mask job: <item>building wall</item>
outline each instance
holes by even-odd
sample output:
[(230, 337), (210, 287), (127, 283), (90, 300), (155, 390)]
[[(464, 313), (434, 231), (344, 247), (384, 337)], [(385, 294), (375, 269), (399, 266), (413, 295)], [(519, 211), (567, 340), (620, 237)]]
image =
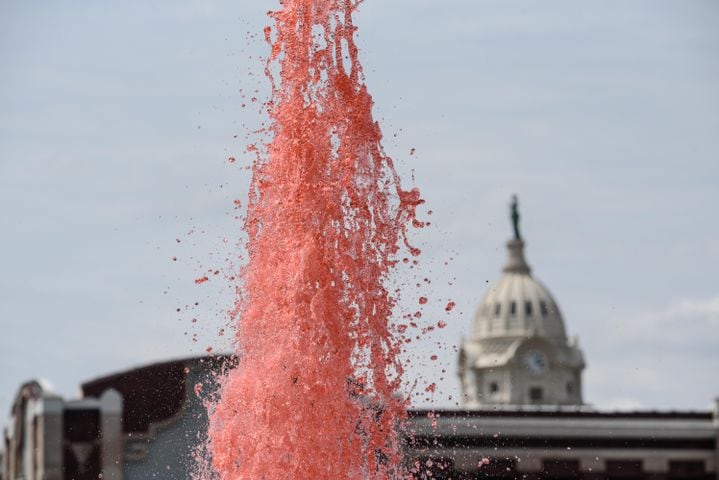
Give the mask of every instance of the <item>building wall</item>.
[[(513, 478), (536, 479), (645, 479), (666, 480), (717, 479), (719, 411), (694, 413), (662, 412), (599, 412), (573, 407), (498, 407), (490, 410), (452, 411), (411, 411), (404, 453), (407, 464), (420, 479)], [(191, 359), (152, 365), (105, 377), (83, 385), (84, 397), (76, 400), (61, 399), (32, 382), (21, 388), (4, 436), (0, 480), (73, 480), (96, 479), (101, 472), (104, 480), (188, 480), (195, 465), (196, 448), (203, 443), (207, 422), (206, 410), (194, 390), (198, 384), (205, 395), (215, 387), (214, 376), (224, 363), (219, 358), (207, 359)], [(85, 457), (84, 467), (77, 463)]]
[(572, 410), (526, 409), (479, 411), (413, 412), (411, 418), (414, 435), (409, 441), (406, 455), (410, 464), (417, 465), (419, 478), (516, 478), (539, 479), (559, 478), (574, 479), (624, 478), (649, 479), (717, 479), (717, 416), (710, 413), (668, 413), (654, 412), (608, 413)]
[(195, 384), (209, 385), (212, 381), (207, 371), (193, 370), (188, 375), (186, 393), (186, 401), (179, 416), (153, 428), (150, 436), (127, 436), (125, 440), (125, 460), (123, 464), (124, 480), (175, 480), (188, 479), (196, 463), (195, 459), (197, 448), (202, 445), (207, 427), (207, 413), (202, 401), (194, 392)]

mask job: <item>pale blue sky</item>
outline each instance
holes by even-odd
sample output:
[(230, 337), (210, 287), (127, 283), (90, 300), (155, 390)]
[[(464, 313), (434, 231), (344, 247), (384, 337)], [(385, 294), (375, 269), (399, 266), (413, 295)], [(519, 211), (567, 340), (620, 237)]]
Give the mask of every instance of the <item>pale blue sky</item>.
[[(520, 194), (529, 263), (558, 299), (571, 335), (578, 335), (586, 356), (585, 400), (603, 408), (705, 409), (719, 390), (719, 232), (719, 4), (713, 1), (366, 0), (356, 20), (367, 78), (386, 137), (385, 147), (394, 156), (408, 186), (413, 182), (425, 193), (434, 226), (413, 236), (424, 249), (423, 264), (433, 281), (426, 318), (446, 318), (441, 310), (449, 297), (458, 303), (447, 328), (418, 342), (409, 377), (440, 384), (433, 404), (452, 407), (457, 396), (454, 346), (468, 329), (475, 308), (504, 261), (503, 243), (510, 233), (506, 208), (511, 192)], [(80, 381), (149, 361), (202, 353), (208, 345), (222, 346), (216, 335), (231, 301), (229, 285), (218, 277), (199, 287), (192, 281), (205, 270), (226, 267), (225, 257), (235, 257), (240, 225), (232, 219), (232, 199), (246, 197), (248, 157), (243, 154), (246, 132), (260, 125), (256, 107), (243, 109), (240, 91), (266, 93), (260, 58), (266, 46), (257, 38), (275, 1), (182, 0), (147, 2), (0, 0), (0, 266), (0, 418), (4, 417), (20, 382), (39, 376), (49, 379), (63, 395), (73, 395)], [(415, 305), (417, 291), (407, 288), (406, 305)], [(239, 157), (236, 166), (225, 162), (230, 154)], [(398, 283), (413, 284), (404, 271)]]

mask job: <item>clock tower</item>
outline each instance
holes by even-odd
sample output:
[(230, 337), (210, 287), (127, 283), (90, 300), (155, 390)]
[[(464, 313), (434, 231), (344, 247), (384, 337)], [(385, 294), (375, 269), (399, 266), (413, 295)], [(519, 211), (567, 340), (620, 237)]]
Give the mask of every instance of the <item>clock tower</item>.
[(570, 341), (566, 334), (564, 321), (558, 306), (548, 289), (533, 276), (524, 256), (524, 243), (519, 230), (519, 215), (517, 198), (513, 197), (511, 212), (514, 235), (507, 243), (508, 259), (501, 276), (485, 295), (476, 312), (470, 339), (463, 340), (460, 350), (458, 373), (461, 381), (464, 405), (468, 408), (479, 408), (503, 405), (533, 405), (578, 406), (583, 404), (581, 375), (586, 363), (575, 339)]

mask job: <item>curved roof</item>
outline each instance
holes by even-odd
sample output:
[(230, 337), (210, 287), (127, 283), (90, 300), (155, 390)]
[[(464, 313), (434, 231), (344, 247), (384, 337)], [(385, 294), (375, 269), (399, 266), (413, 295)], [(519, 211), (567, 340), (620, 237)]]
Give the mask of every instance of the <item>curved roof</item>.
[(566, 341), (566, 333), (563, 318), (556, 302), (548, 289), (531, 275), (531, 270), (523, 257), (524, 241), (515, 239), (507, 243), (509, 255), (507, 263), (499, 280), (489, 290), (480, 304), (475, 316), (473, 338), (477, 340), (502, 337), (524, 337), (532, 335), (544, 336), (559, 340)]
[(101, 377), (86, 382), (81, 385), (83, 397), (99, 398), (106, 390), (113, 389), (120, 393), (123, 399), (123, 431), (139, 433), (149, 431), (152, 425), (164, 422), (176, 417), (181, 411), (186, 400), (187, 392), (192, 390), (192, 386), (187, 384), (189, 372), (197, 370), (221, 373), (225, 368), (233, 368), (236, 364), (236, 357), (228, 355), (214, 355), (203, 357), (194, 357), (149, 364)]

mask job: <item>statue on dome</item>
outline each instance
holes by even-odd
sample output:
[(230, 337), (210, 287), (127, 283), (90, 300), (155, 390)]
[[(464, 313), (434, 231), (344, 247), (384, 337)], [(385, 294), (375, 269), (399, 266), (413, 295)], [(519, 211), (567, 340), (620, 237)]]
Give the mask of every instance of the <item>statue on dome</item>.
[(514, 234), (514, 240), (521, 240), (521, 236), (519, 228), (519, 224), (520, 216), (518, 206), (518, 198), (516, 194), (512, 195), (511, 212), (511, 219), (513, 224)]

